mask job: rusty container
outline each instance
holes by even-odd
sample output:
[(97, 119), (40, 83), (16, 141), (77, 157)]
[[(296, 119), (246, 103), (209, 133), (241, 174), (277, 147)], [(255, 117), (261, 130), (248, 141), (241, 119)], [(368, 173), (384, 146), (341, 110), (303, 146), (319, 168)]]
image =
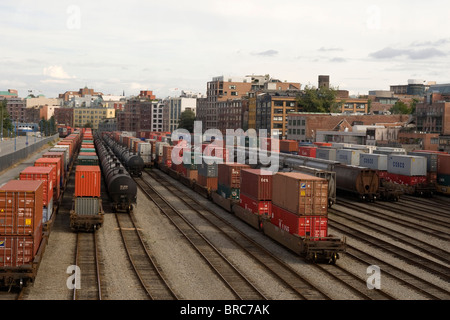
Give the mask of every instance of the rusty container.
[(285, 173), (276, 173), (272, 179), (273, 183), (272, 196), (272, 200), (273, 204), (293, 213), (299, 215), (327, 215), (328, 201), (328, 180), (301, 173), (293, 172), (287, 172)]
[(22, 235), (0, 235), (0, 267), (18, 267), (32, 264), (42, 239), (42, 234), (36, 234), (36, 236)]
[(250, 168), (250, 166), (246, 164), (234, 163), (218, 163), (218, 183), (222, 185), (227, 186), (230, 188), (235, 188), (239, 189), (241, 185), (241, 170), (244, 169)]
[(241, 183), (240, 187), (241, 189), (241, 193), (245, 194), (257, 200), (272, 200), (272, 178), (273, 174), (271, 171), (260, 169), (241, 169)]
[(279, 140), (279, 146), (280, 152), (282, 152), (298, 154), (298, 150), (299, 146), (298, 147), (298, 142), (294, 140)]
[(53, 198), (53, 179), (55, 168), (53, 167), (38, 167), (30, 166), (20, 172), (19, 179), (22, 180), (38, 180), (44, 182), (43, 191), (43, 206), (48, 207)]
[(75, 173), (75, 188), (74, 197), (101, 197), (101, 171), (99, 166), (83, 166), (77, 165)]
[(198, 175), (198, 178), (197, 183), (202, 186), (206, 187), (212, 191), (216, 191), (218, 188), (218, 177), (209, 177), (201, 175)]
[(437, 173), (440, 175), (450, 175), (450, 154), (438, 154), (437, 163)]
[(42, 232), (43, 206), (43, 193), (44, 185), (43, 181), (37, 180), (11, 180), (0, 188), (0, 235), (29, 235), (34, 236), (36, 232)]

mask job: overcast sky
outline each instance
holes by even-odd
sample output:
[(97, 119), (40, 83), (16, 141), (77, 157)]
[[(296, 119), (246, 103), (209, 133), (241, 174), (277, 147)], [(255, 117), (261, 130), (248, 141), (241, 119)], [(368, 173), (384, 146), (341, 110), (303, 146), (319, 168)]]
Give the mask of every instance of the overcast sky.
[(368, 90), (389, 90), (390, 85), (407, 83), (408, 79), (419, 79), (441, 83), (450, 83), (450, 25), (449, 20), (450, 2), (441, 0), (417, 1), (354, 1), (252, 0), (128, 1), (28, 0), (0, 0), (1, 49), (0, 54), (0, 90), (17, 89), (22, 98), (30, 91), (50, 97), (86, 86), (107, 94), (136, 95), (141, 90), (152, 90), (157, 97), (176, 96), (183, 90), (206, 93), (206, 84), (212, 77), (222, 75), (238, 76), (268, 74), (276, 79), (317, 86), (318, 75), (330, 75), (331, 85), (355, 94), (367, 94)]

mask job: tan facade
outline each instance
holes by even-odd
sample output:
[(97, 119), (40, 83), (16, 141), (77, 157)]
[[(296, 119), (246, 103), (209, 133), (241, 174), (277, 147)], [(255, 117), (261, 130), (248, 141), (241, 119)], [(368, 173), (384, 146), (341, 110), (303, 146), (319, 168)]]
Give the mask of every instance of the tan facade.
[(92, 129), (98, 129), (98, 125), (102, 120), (110, 118), (115, 118), (115, 109), (111, 108), (73, 108), (73, 112), (74, 116), (73, 119), (75, 127), (84, 127), (88, 123), (92, 124)]

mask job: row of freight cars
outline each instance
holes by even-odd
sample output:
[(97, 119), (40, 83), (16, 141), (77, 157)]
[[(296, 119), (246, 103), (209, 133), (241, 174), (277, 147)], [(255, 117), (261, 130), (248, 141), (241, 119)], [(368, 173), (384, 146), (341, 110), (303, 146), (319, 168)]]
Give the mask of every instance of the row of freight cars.
[(30, 166), (20, 172), (18, 179), (11, 180), (0, 187), (0, 287), (21, 286), (34, 279), (47, 244), (49, 235), (55, 216), (62, 199), (62, 195), (67, 185), (70, 173), (73, 167), (75, 156), (80, 146), (82, 132), (78, 130), (69, 135), (52, 147)]

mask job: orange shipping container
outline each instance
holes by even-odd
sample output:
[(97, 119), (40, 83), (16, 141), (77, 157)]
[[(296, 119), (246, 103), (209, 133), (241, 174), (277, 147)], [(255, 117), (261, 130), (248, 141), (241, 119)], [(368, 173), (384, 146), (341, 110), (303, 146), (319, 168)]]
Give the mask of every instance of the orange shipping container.
[(293, 172), (287, 172), (285, 173), (277, 173), (272, 178), (273, 185), (272, 188), (272, 200), (273, 204), (298, 215), (326, 215), (328, 206), (328, 180), (301, 173)]
[(42, 233), (37, 233), (36, 236), (22, 235), (0, 235), (0, 267), (19, 267), (25, 265), (31, 265), (33, 261), (38, 249), (42, 239)]
[(279, 143), (279, 150), (282, 152), (293, 152), (298, 153), (298, 142), (294, 140), (280, 140)]
[(19, 177), (20, 180), (38, 180), (44, 182), (43, 191), (43, 206), (47, 207), (52, 200), (53, 196), (53, 178), (54, 174), (52, 173), (57, 170), (53, 167), (31, 167), (31, 166), (21, 171)]
[(199, 185), (209, 188), (212, 191), (216, 191), (218, 187), (218, 177), (208, 177), (200, 175), (197, 175), (198, 179), (197, 181)]
[(44, 182), (37, 180), (11, 180), (0, 188), (0, 234), (5, 235), (29, 235), (34, 236), (36, 232), (42, 232), (43, 204), (43, 194)]
[(74, 197), (101, 197), (101, 172), (99, 166), (88, 166), (80, 165), (76, 167), (75, 176), (75, 190)]
[(61, 159), (55, 158), (40, 158), (35, 161), (34, 166), (41, 167), (46, 167), (51, 166), (55, 167), (54, 179), (53, 180), (54, 199), (55, 201), (59, 199), (60, 193), (60, 187), (62, 184), (61, 172), (60, 170), (61, 164), (60, 166)]

